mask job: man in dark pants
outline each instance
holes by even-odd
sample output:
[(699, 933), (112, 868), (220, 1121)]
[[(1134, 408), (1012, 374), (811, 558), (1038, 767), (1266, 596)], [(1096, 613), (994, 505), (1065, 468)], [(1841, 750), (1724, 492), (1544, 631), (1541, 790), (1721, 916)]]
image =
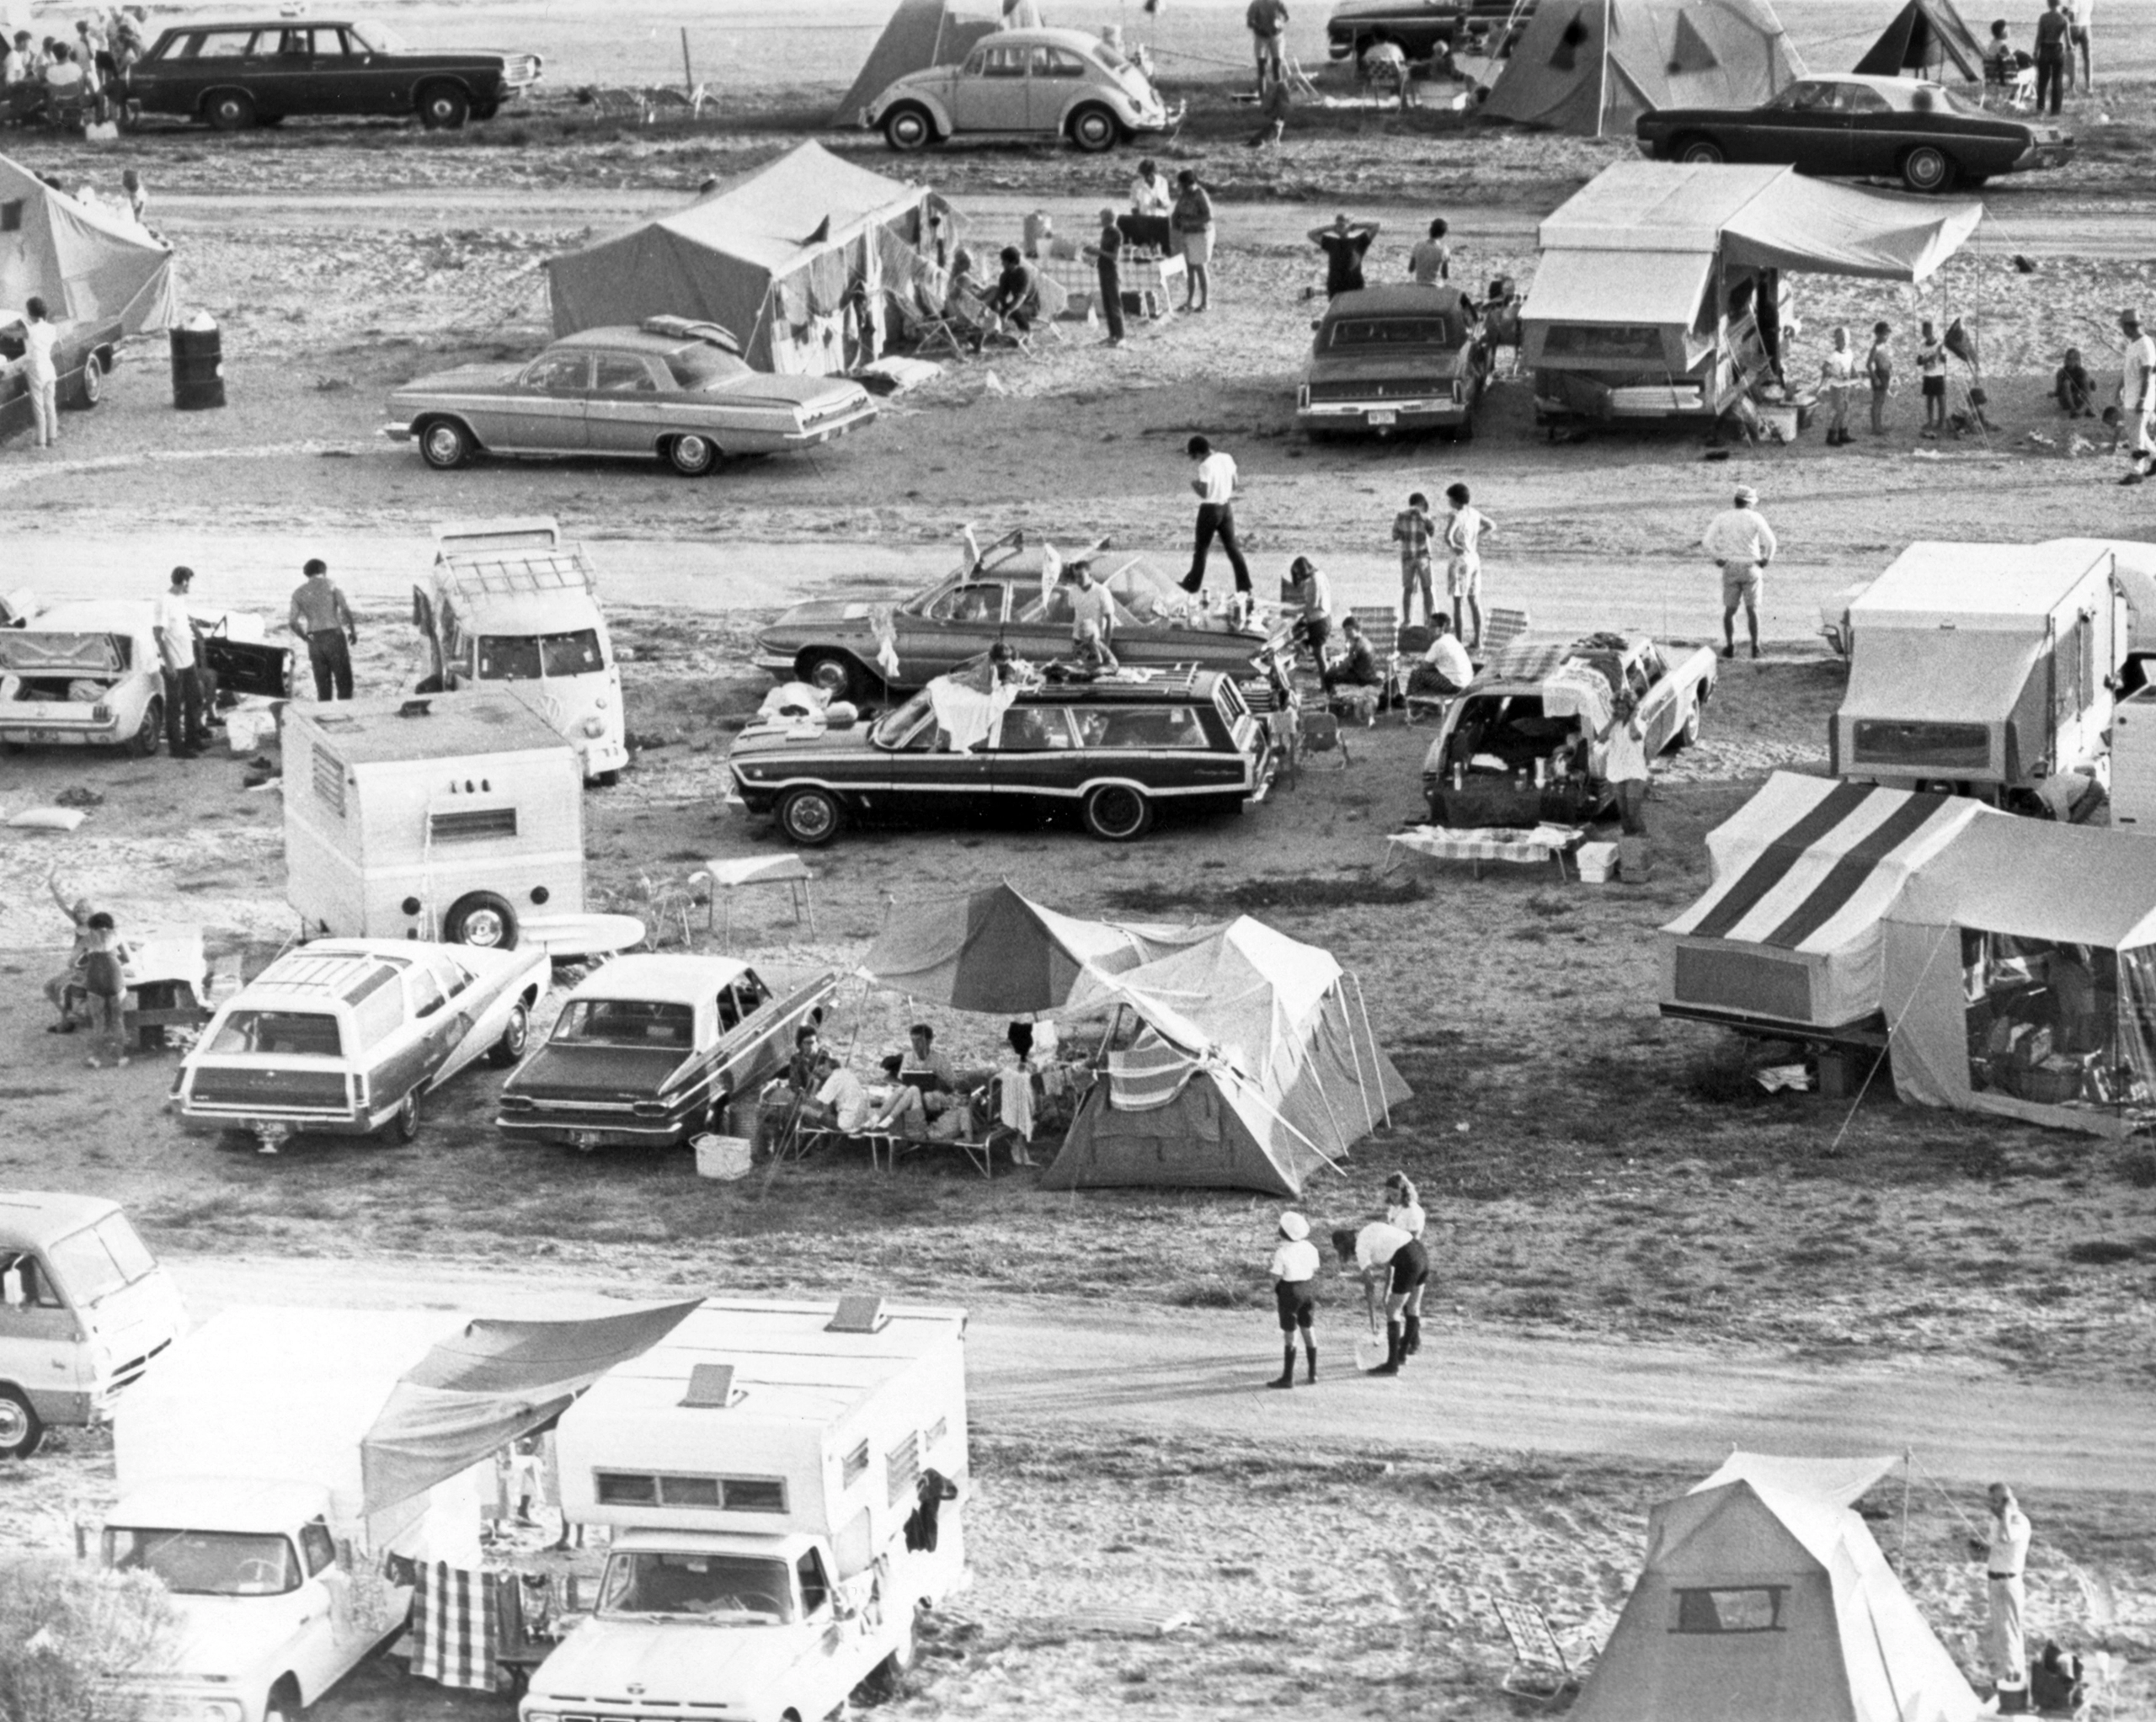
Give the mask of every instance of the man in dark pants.
[(199, 756), (205, 744), (203, 690), (197, 644), (187, 603), (194, 573), (184, 565), (173, 569), (169, 589), (158, 602), (154, 617), (163, 687), (168, 747), (172, 758), (186, 759)]
[(1123, 235), (1117, 222), (1117, 212), (1111, 207), (1101, 211), (1101, 232), (1096, 243), (1086, 248), (1086, 254), (1096, 262), (1103, 317), (1108, 331), (1106, 345), (1121, 345), (1126, 336), (1119, 270)]
[(2038, 19), (2036, 30), (2036, 112), (2044, 112), (2048, 93), (2048, 111), (2054, 118), (2061, 113), (2063, 83), (2067, 77), (2071, 20), (2059, 0), (2047, 0), (2047, 10)]
[(1212, 541), (1217, 537), (1225, 552), (1235, 576), (1239, 602), (1246, 600), (1252, 589), (1251, 576), (1235, 534), (1231, 501), (1237, 477), (1235, 463), (1225, 452), (1216, 452), (1203, 435), (1189, 438), (1186, 453), (1198, 466), (1191, 487), (1200, 500), (1196, 520), (1193, 561), (1182, 587), (1193, 594), (1203, 587)]
[(316, 557), (305, 563), (303, 582), (293, 594), (288, 621), (292, 632), (306, 642), (318, 702), (353, 699), (355, 691), (350, 647), (356, 642), (356, 628), (344, 594), (328, 577), (327, 563)]

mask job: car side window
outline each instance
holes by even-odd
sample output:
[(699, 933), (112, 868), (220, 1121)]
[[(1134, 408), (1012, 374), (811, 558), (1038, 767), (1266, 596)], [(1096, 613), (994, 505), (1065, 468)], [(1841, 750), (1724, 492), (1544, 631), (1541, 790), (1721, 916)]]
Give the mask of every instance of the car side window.
[(1017, 78), (1026, 76), (1027, 51), (1023, 47), (990, 47), (983, 51), (983, 62), (979, 75), (990, 78)]
[(717, 1000), (717, 1014), (719, 1030), (722, 1036), (730, 1033), (740, 1025), (744, 1013), (735, 988), (730, 984), (719, 991)]
[(753, 971), (745, 971), (734, 984), (739, 997), (744, 1019), (771, 1000), (771, 991)]
[(1006, 588), (1000, 584), (962, 586), (938, 599), (927, 611), (931, 620), (954, 622), (995, 622), (1001, 619)]
[(632, 355), (602, 355), (595, 361), (595, 391), (611, 393), (656, 392), (658, 387), (644, 360)]
[(800, 1556), (797, 1568), (803, 1617), (813, 1617), (830, 1607), (830, 1591), (818, 1551), (812, 1547)]
[(410, 1009), (414, 1018), (428, 1018), (441, 1008), (444, 1002), (442, 989), (434, 976), (424, 968), (414, 965), (407, 970), (405, 978)]
[(1073, 53), (1054, 48), (1043, 48), (1036, 51), (1038, 57), (1033, 67), (1034, 75), (1059, 78), (1081, 78), (1086, 70), (1085, 62)]
[(311, 57), (313, 52), (313, 33), (311, 29), (299, 29), (283, 31), (277, 51), (280, 57)]
[(302, 1526), (298, 1538), (307, 1576), (316, 1576), (335, 1564), (335, 1549), (334, 1540), (325, 1524), (318, 1518)]
[(11, 1309), (38, 1308), (56, 1309), (65, 1306), (35, 1254), (26, 1251), (0, 1259), (0, 1301)]
[(1891, 104), (1878, 93), (1865, 86), (1851, 84), (1840, 87), (1837, 106), (1855, 114), (1872, 115), (1892, 112)]
[(446, 997), (454, 999), (471, 984), (472, 975), (456, 957), (446, 953), (436, 952), (427, 958), (427, 967)]
[(997, 741), (998, 749), (1006, 752), (1037, 752), (1070, 749), (1074, 743), (1065, 709), (1058, 707), (1026, 706), (1012, 708), (1004, 717)]
[(543, 355), (526, 369), (521, 380), (526, 386), (553, 392), (579, 392), (589, 387), (590, 362), (585, 355), (572, 353)]
[(350, 58), (354, 51), (343, 31), (337, 28), (322, 27), (313, 30), (313, 51), (318, 58)]
[(1203, 727), (1195, 711), (1187, 707), (1104, 710), (1083, 715), (1081, 726), (1087, 728), (1086, 746), (1105, 749), (1153, 749), (1168, 748), (1203, 748), (1206, 744)]
[(1776, 100), (1773, 106), (1785, 111), (1805, 112), (1827, 109), (1832, 108), (1834, 86), (1815, 81), (1805, 80), (1794, 84)]
[(255, 32), (245, 30), (205, 32), (199, 40), (199, 48), (189, 56), (209, 59), (237, 59), (247, 57), (252, 51), (255, 39)]

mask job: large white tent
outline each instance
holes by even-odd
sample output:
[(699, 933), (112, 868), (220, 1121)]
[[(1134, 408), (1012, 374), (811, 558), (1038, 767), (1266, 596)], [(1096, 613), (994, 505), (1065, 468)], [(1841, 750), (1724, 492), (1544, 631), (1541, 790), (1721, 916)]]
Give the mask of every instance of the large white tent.
[(0, 156), (0, 210), (8, 213), (0, 225), (0, 307), (13, 315), (32, 295), (41, 296), (55, 321), (119, 318), (126, 334), (164, 328), (178, 319), (172, 249), (124, 213), (84, 203), (47, 184), (19, 163)]

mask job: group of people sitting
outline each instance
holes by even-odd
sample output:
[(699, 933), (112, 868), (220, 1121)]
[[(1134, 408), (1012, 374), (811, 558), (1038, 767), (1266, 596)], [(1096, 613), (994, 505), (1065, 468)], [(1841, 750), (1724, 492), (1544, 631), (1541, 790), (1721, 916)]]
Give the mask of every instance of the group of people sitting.
[[(1282, 601), (1294, 615), (1294, 632), (1299, 644), (1310, 653), (1327, 697), (1346, 689), (1380, 687), (1385, 671), (1360, 621), (1351, 613), (1338, 621), (1338, 648), (1334, 650), (1333, 596), (1327, 576), (1305, 555), (1294, 558), (1282, 590)], [(1410, 694), (1451, 695), (1463, 690), (1474, 676), (1474, 666), (1449, 616), (1440, 611), (1431, 614), (1430, 642), (1413, 664), (1405, 691)]]
[(16, 31), (12, 43), (0, 41), (0, 123), (70, 123), (85, 117), (104, 120), (112, 118), (112, 97), (125, 70), (141, 56), (145, 48), (146, 7), (115, 8), (104, 17), (92, 16), (77, 21), (74, 42), (51, 36), (38, 41), (27, 29)]

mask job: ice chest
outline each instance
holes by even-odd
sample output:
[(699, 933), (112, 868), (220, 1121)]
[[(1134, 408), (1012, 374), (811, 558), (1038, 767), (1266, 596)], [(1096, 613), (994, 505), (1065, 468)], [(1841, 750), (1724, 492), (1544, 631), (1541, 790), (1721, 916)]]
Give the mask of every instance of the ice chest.
[(1615, 873), (1618, 860), (1619, 845), (1610, 842), (1590, 842), (1581, 845), (1574, 853), (1579, 877), (1582, 882), (1606, 883)]
[(730, 1181), (747, 1176), (752, 1169), (753, 1143), (749, 1138), (706, 1133), (693, 1140), (698, 1176), (709, 1179)]

